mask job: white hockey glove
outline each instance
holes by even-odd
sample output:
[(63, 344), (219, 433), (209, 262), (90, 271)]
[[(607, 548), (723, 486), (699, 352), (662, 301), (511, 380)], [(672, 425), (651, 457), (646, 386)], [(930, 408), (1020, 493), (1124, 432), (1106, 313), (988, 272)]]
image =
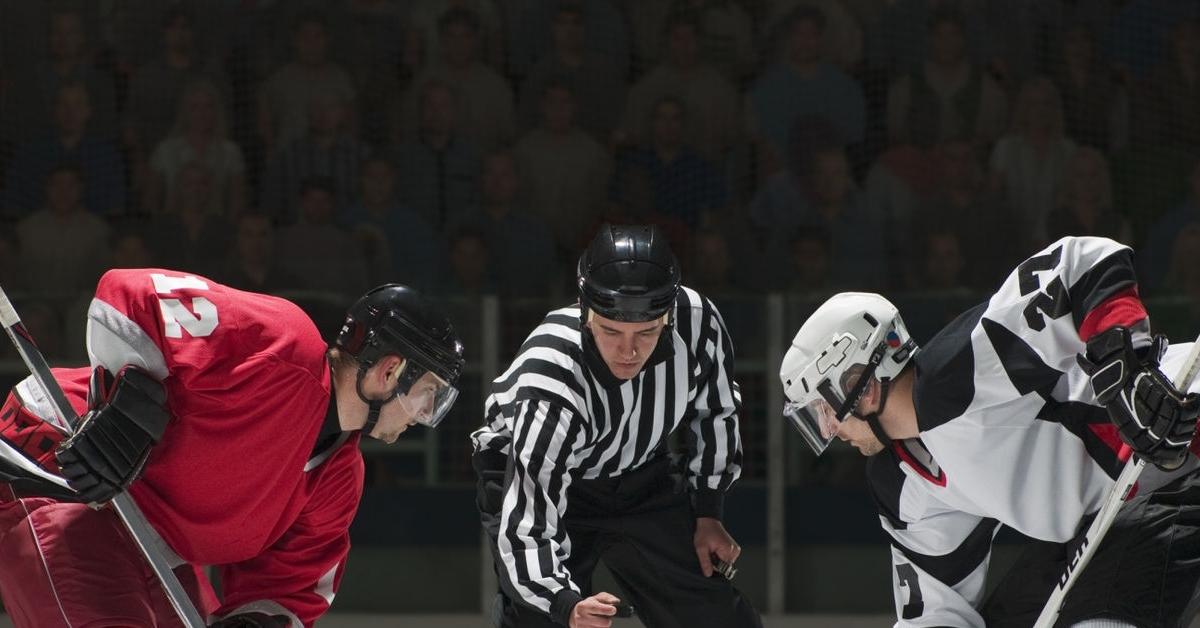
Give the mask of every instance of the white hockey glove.
[(1168, 345), (1162, 334), (1154, 337), (1149, 347), (1139, 351), (1133, 349), (1130, 331), (1123, 327), (1114, 327), (1093, 337), (1087, 344), (1086, 357), (1079, 356), (1078, 363), (1089, 374), (1096, 398), (1106, 409), (1112, 422), (1117, 426), (1121, 439), (1143, 458), (1161, 468), (1169, 470), (1179, 467), (1186, 459), (1191, 441), (1195, 433), (1200, 405), (1200, 397), (1193, 393), (1184, 394), (1177, 390), (1168, 377), (1159, 369), (1159, 362)]

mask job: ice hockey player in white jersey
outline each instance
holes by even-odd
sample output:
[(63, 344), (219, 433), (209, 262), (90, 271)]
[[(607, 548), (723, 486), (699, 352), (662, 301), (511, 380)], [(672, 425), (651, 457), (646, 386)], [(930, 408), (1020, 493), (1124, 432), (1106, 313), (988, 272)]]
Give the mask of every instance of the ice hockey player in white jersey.
[[(1152, 464), (1066, 600), (1059, 626), (1187, 626), (1196, 611), (1200, 561), (1200, 465), (1188, 451), (1197, 425), (1199, 383), (1184, 395), (1171, 384), (1192, 344), (1167, 345), (1164, 337), (1151, 335), (1148, 316), (1139, 298), (1130, 248), (1104, 238), (1067, 236), (1021, 263), (988, 301), (961, 314), (923, 347), (915, 345), (893, 304), (877, 294), (843, 293), (830, 298), (801, 326), (781, 364), (781, 378), (788, 400), (784, 413), (819, 455), (837, 437), (869, 456), (868, 477), (884, 529), (890, 537), (897, 627), (995, 627), (1032, 625), (1124, 464), (1119, 456), (1123, 443)], [(993, 539), (1002, 525), (1035, 539), (985, 600), (985, 578)]]

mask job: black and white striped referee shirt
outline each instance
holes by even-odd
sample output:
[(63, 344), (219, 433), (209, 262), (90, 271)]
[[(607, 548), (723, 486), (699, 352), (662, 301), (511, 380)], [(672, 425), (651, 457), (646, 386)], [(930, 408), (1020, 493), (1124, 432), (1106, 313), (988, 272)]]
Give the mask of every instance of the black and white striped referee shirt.
[(564, 564), (572, 543), (560, 521), (567, 509), (567, 488), (574, 479), (611, 478), (637, 468), (667, 452), (669, 435), (679, 426), (686, 425), (689, 460), (687, 473), (697, 516), (721, 517), (724, 493), (739, 476), (742, 452), (738, 424), (741, 395), (733, 376), (733, 348), (725, 325), (713, 303), (685, 286), (677, 298), (675, 324), (642, 371), (635, 378), (623, 382), (612, 377), (598, 355), (584, 356), (579, 305), (551, 311), (525, 342), (510, 367), (496, 379), (485, 405), (486, 425), (472, 434), (475, 450), (508, 454), (513, 473), (504, 497), (498, 545), (508, 579), (527, 603), (548, 613), (572, 605), (582, 596)]

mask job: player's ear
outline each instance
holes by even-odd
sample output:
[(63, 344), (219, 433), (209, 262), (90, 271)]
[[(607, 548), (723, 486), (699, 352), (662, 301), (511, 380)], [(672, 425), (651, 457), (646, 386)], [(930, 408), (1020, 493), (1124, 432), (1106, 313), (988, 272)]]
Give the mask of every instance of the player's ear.
[(378, 363), (379, 372), (384, 384), (391, 386), (395, 384), (403, 372), (406, 363), (405, 359), (398, 355), (392, 354), (381, 357)]

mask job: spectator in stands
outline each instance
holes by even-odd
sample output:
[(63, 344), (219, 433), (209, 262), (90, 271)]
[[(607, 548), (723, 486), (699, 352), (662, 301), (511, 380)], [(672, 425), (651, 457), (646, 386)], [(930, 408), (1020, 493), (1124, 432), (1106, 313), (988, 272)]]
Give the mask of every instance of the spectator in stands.
[(691, 267), (687, 269), (688, 285), (706, 295), (711, 297), (745, 291), (744, 285), (739, 285), (739, 278), (733, 273), (735, 266), (729, 242), (720, 231), (705, 229), (696, 232), (692, 239)]
[(666, 96), (659, 100), (650, 112), (651, 120), (649, 141), (643, 146), (629, 150), (621, 157), (617, 166), (618, 171), (639, 170), (648, 178), (653, 188), (654, 210), (658, 213), (681, 220), (693, 231), (701, 224), (704, 213), (722, 210), (729, 201), (728, 187), (723, 170), (699, 154), (687, 140), (692, 136), (686, 134), (688, 111), (682, 101), (672, 96)]
[(275, 230), (268, 215), (248, 210), (237, 217), (234, 248), (216, 276), (220, 282), (234, 288), (256, 292), (269, 293), (301, 287), (302, 282), (282, 268), (275, 253)]
[[(108, 139), (114, 138), (116, 129), (116, 104), (112, 75), (97, 69), (88, 41), (87, 28), (82, 11), (61, 7), (49, 15), (48, 58), (31, 62), (27, 57), (8, 59), (8, 66), (21, 88), (11, 92), (16, 99), (15, 106), (5, 116), (14, 115), (19, 122), (10, 125), (15, 133), (14, 139), (30, 140), (49, 132), (55, 123), (54, 116), (56, 100), (62, 88), (68, 85), (83, 84), (91, 96), (92, 117), (89, 130), (92, 134)], [(33, 55), (35, 51), (22, 51), (23, 55)]]
[(742, 136), (739, 96), (733, 84), (717, 68), (701, 60), (699, 47), (700, 25), (693, 14), (682, 13), (672, 16), (664, 27), (666, 38), (666, 54), (664, 60), (633, 86), (628, 96), (619, 139), (623, 143), (649, 143), (653, 108), (662, 98), (670, 96), (682, 102), (689, 112), (686, 133), (693, 147), (709, 160), (722, 163), (727, 153)]
[(966, 263), (962, 244), (958, 231), (944, 227), (939, 229), (933, 229), (920, 235), (923, 244), (920, 248), (922, 271), (911, 288), (929, 295), (948, 296), (965, 296), (970, 294), (966, 279)]
[(436, 288), (440, 270), (446, 257), (445, 245), (440, 235), (425, 218), (399, 201), (396, 192), (396, 173), (393, 164), (385, 159), (377, 157), (367, 161), (363, 166), (360, 184), (359, 201), (353, 205), (340, 222), (358, 238), (367, 264), (370, 285), (379, 285), (402, 277), (405, 284), (426, 292)]
[(822, 116), (834, 125), (843, 142), (854, 145), (863, 139), (866, 120), (866, 107), (862, 89), (854, 79), (823, 58), (822, 41), (825, 22), (824, 14), (810, 7), (799, 7), (782, 26), (785, 35), (782, 39), (779, 57), (754, 84), (748, 94), (748, 127), (752, 136), (758, 144), (765, 172), (773, 172), (786, 166), (787, 149), (794, 124), (799, 118), (813, 115)]
[[(458, 104), (458, 128), (460, 133), (485, 150), (510, 141), (515, 135), (514, 94), (504, 78), (481, 61), (479, 53), (481, 27), (478, 16), (470, 10), (461, 7), (448, 10), (437, 20), (441, 38), (441, 55), (414, 81), (418, 86), (435, 78), (455, 90)], [(415, 112), (420, 90), (412, 90), (406, 111)]]
[[(155, 254), (145, 229), (133, 224), (118, 224), (111, 232), (109, 243), (109, 268), (154, 268), (163, 266)], [(228, 237), (227, 233), (222, 237)]]
[(892, 84), (887, 97), (887, 124), (889, 140), (894, 144), (913, 144), (924, 147), (932, 146), (944, 138), (961, 136), (972, 137), (980, 147), (990, 145), (1005, 129), (1007, 102), (1002, 88), (979, 67), (972, 64), (966, 54), (964, 26), (959, 13), (943, 10), (931, 16), (929, 52), (924, 63)]
[(475, 15), (480, 26), (479, 39), (480, 58), (485, 63), (495, 69), (503, 69), (504, 49), (503, 22), (496, 3), (492, 0), (407, 0), (410, 5), (408, 19), (414, 35), (420, 39), (422, 47), (428, 59), (440, 59), (444, 52), (445, 43), (443, 39), (445, 35), (440, 28), (440, 19), (449, 11), (459, 9), (467, 10)]
[(1167, 58), (1153, 70), (1146, 95), (1145, 117), (1140, 125), (1142, 138), (1151, 143), (1175, 145), (1193, 151), (1200, 149), (1200, 116), (1196, 115), (1200, 108), (1200, 19), (1186, 19), (1171, 28)]
[(55, 129), (49, 136), (20, 145), (6, 174), (5, 207), (16, 216), (44, 206), (47, 177), (59, 164), (71, 163), (80, 171), (84, 181), (83, 204), (89, 211), (103, 215), (119, 213), (125, 209), (125, 183), (124, 162), (115, 144), (91, 133), (89, 123), (92, 116), (91, 98), (86, 84), (78, 82), (62, 85), (58, 90), (53, 110)]
[(718, 69), (731, 81), (739, 82), (753, 71), (757, 63), (758, 52), (756, 48), (754, 23), (749, 13), (735, 0), (638, 0), (626, 3), (625, 11), (629, 16), (634, 44), (634, 67), (640, 71), (658, 64), (664, 53), (664, 26), (674, 13), (687, 13), (693, 15), (699, 24), (700, 58)]
[[(881, 68), (887, 76), (899, 76), (918, 70), (928, 59), (933, 40), (931, 36), (933, 17), (948, 6), (967, 4), (960, 2), (946, 2), (942, 0), (896, 0), (886, 3), (866, 38), (868, 62), (873, 67)], [(980, 10), (979, 3), (971, 3), (969, 9), (962, 12), (968, 56), (974, 65), (983, 67), (992, 59), (988, 47), (988, 34), (993, 26), (987, 22), (984, 11)], [(1012, 6), (1006, 2), (1003, 6)]]
[(23, 218), (17, 225), (16, 230), (21, 249), (20, 258), (26, 285), (31, 291), (43, 296), (68, 299), (85, 290), (91, 290), (104, 269), (108, 254), (109, 227), (105, 221), (85, 209), (83, 202), (84, 176), (76, 166), (63, 164), (52, 169), (45, 181), (45, 207)]
[[(124, 114), (123, 139), (135, 157), (136, 162), (144, 162), (159, 143), (169, 135), (178, 119), (181, 98), (188, 87), (198, 80), (207, 80), (220, 89), (226, 89), (227, 85), (223, 74), (218, 67), (203, 55), (197, 44), (196, 22), (194, 14), (186, 8), (175, 5), (168, 9), (163, 17), (161, 32), (161, 49), (155, 57), (136, 68), (130, 76), (128, 98)], [(223, 105), (224, 98), (216, 101)]]
[(1106, 48), (1111, 59), (1129, 85), (1145, 81), (1154, 70), (1172, 56), (1168, 42), (1173, 29), (1185, 21), (1200, 18), (1200, 6), (1192, 2), (1174, 2), (1159, 0), (1129, 0), (1115, 4), (1120, 7), (1110, 23), (1111, 29), (1106, 38)]
[(179, 101), (175, 121), (168, 137), (158, 144), (150, 159), (150, 176), (147, 180), (145, 206), (151, 213), (170, 209), (170, 204), (163, 201), (176, 194), (181, 170), (193, 162), (201, 163), (211, 179), (211, 192), (206, 213), (228, 216), (236, 215), (244, 208), (246, 191), (245, 162), (240, 148), (229, 139), (226, 112), (219, 90), (210, 80), (199, 79), (187, 86)]
[(791, 241), (790, 277), (787, 289), (792, 292), (812, 297), (831, 293), (830, 259), (830, 245), (829, 232), (819, 227), (803, 227), (796, 231)]
[(491, 263), (489, 246), (484, 233), (468, 228), (464, 228), (451, 235), (449, 247), (449, 275), (440, 289), (449, 295), (474, 297), (495, 292), (494, 267)]
[(225, 259), (229, 246), (229, 236), (233, 231), (233, 224), (227, 214), (211, 211), (212, 197), (218, 194), (213, 172), (203, 162), (191, 161), (180, 167), (173, 187), (167, 197), (165, 207), (151, 218), (152, 236), (158, 257), (166, 268), (184, 269), (202, 274), (213, 273)]
[[(268, 150), (283, 148), (303, 136), (312, 124), (310, 107), (314, 102), (314, 96), (320, 95), (326, 100), (337, 100), (346, 104), (348, 112), (353, 110), (357, 94), (350, 75), (340, 66), (329, 59), (329, 39), (325, 17), (315, 13), (303, 13), (296, 20), (293, 32), (293, 59), (269, 77), (262, 88), (259, 106), (259, 132)], [(352, 121), (347, 120), (347, 127), (353, 127)]]
[(527, 193), (532, 212), (550, 226), (561, 249), (577, 251), (588, 236), (585, 231), (599, 215), (605, 186), (611, 170), (610, 159), (604, 148), (575, 125), (575, 98), (570, 88), (563, 83), (551, 82), (543, 92), (542, 125), (525, 135), (515, 146), (513, 152), (522, 176), (522, 187)]
[(424, 64), (421, 38), (409, 20), (410, 3), (391, 0), (344, 0), (327, 7), (330, 49), (353, 79), (358, 95), (357, 131), (360, 138), (377, 150), (390, 144), (390, 126), (403, 102), (404, 90)]
[(335, 223), (336, 192), (331, 178), (310, 176), (302, 181), (299, 199), (301, 221), (281, 230), (278, 236), (276, 253), (281, 269), (300, 279), (302, 288), (350, 297), (366, 290), (367, 274), (361, 248), (352, 234)]
[[(508, 71), (518, 77), (523, 77), (537, 60), (542, 58), (552, 47), (550, 25), (553, 20), (555, 8), (563, 0), (521, 0), (507, 3), (508, 47)], [(624, 16), (611, 0), (584, 0), (579, 3), (582, 8), (586, 51), (608, 60), (623, 73), (628, 70), (630, 61), (630, 42)]]
[[(749, 291), (752, 283), (746, 275), (753, 269), (743, 257), (736, 254), (735, 249), (728, 234), (717, 230), (705, 228), (697, 231), (688, 243), (690, 249), (684, 261), (688, 264), (683, 273), (688, 277), (687, 285), (712, 299), (720, 309), (721, 315), (728, 329), (737, 330), (738, 336), (737, 349), (739, 356), (760, 356), (761, 347), (765, 346), (762, 321), (763, 311), (761, 297)], [(680, 244), (672, 240), (672, 249)]]
[(627, 87), (624, 77), (624, 69), (618, 69), (611, 62), (584, 47), (583, 9), (581, 3), (565, 0), (557, 5), (552, 23), (553, 49), (536, 62), (521, 85), (518, 102), (520, 126), (524, 132), (537, 126), (540, 116), (541, 102), (545, 87), (549, 82), (557, 80), (570, 86), (575, 93), (578, 106), (577, 123), (600, 143), (608, 143), (617, 124), (625, 100)]
[(522, 297), (534, 297), (548, 295), (560, 282), (554, 238), (548, 226), (525, 207), (517, 164), (510, 149), (497, 149), (484, 158), (482, 174), (482, 201), (479, 207), (457, 217), (449, 232), (453, 233), (465, 229), (485, 234), (491, 263), (495, 270), (494, 277), (496, 290), (501, 296)]
[[(186, 18), (186, 30), (195, 56), (206, 61), (224, 59), (238, 42), (232, 41), (233, 31), (258, 26), (242, 23), (247, 13), (260, 7), (238, 5), (250, 3), (216, 3), (206, 0), (173, 0), (169, 3), (158, 0), (122, 0), (116, 11), (103, 7), (106, 39), (111, 37), (112, 52), (118, 73), (132, 73), (137, 68), (163, 52), (164, 30), (172, 27), (178, 15)], [(164, 132), (173, 121), (169, 114), (175, 111), (173, 105), (163, 123)]]
[(450, 216), (467, 210), (477, 203), (481, 153), (476, 144), (461, 135), (458, 130), (458, 103), (451, 88), (441, 80), (429, 80), (416, 86), (419, 101), (417, 134), (396, 146), (393, 161), (397, 166), (397, 190), (400, 201), (412, 209), (437, 229), (441, 230)]
[(1073, 24), (1062, 36), (1059, 53), (1054, 67), (1053, 78), (1062, 95), (1066, 134), (1079, 144), (1093, 146), (1102, 150), (1114, 151), (1124, 147), (1128, 140), (1130, 106), (1128, 92), (1098, 55), (1093, 34), (1084, 24)]
[(884, 222), (871, 212), (855, 188), (846, 154), (834, 133), (814, 129), (812, 139), (796, 146), (793, 166), (772, 176), (751, 202), (750, 218), (762, 235), (769, 258), (777, 268), (786, 267), (793, 239), (802, 228), (815, 228), (827, 233), (829, 280), (831, 285), (859, 290), (875, 290), (882, 287), (886, 277)]
[(822, 41), (823, 57), (847, 73), (853, 73), (859, 68), (863, 54), (863, 32), (858, 20), (851, 10), (852, 3), (841, 0), (766, 0), (765, 14), (760, 30), (768, 39), (776, 39), (781, 35), (780, 29), (786, 25), (794, 11), (801, 7), (808, 7), (819, 11), (825, 18)]
[(1130, 222), (1114, 207), (1113, 191), (1108, 160), (1100, 151), (1090, 146), (1076, 148), (1067, 166), (1057, 205), (1048, 218), (1048, 240), (1052, 241), (1067, 235), (1086, 236), (1103, 236), (1122, 242), (1131, 242), (1132, 234)]
[(1062, 103), (1058, 90), (1050, 80), (1044, 77), (1036, 77), (1025, 82), (1017, 98), (1009, 132), (996, 143), (990, 159), (990, 167), (993, 188), (1003, 194), (1015, 217), (1026, 225), (1035, 242), (1047, 242), (1047, 217), (1054, 206), (1065, 178), (1067, 166), (1075, 150), (1075, 144), (1065, 136)]
[(368, 157), (369, 149), (351, 133), (348, 127), (349, 104), (336, 93), (314, 93), (309, 96), (310, 125), (307, 134), (282, 147), (269, 162), (263, 186), (261, 207), (276, 216), (281, 224), (293, 222), (296, 218), (294, 207), (304, 179), (312, 177), (328, 177), (337, 201), (343, 207), (351, 202), (357, 189), (361, 164)]
[(1200, 224), (1200, 159), (1194, 159), (1189, 179), (1188, 194), (1176, 207), (1150, 224), (1145, 245), (1139, 248), (1138, 262), (1140, 266), (1139, 285), (1147, 294), (1157, 295), (1163, 284), (1171, 263), (1171, 252), (1176, 238), (1186, 226), (1193, 223)]
[(963, 282), (970, 287), (979, 290), (994, 289), (1023, 253), (1034, 248), (1029, 230), (991, 188), (979, 156), (979, 150), (970, 138), (950, 138), (939, 144), (933, 152), (932, 163), (935, 178), (929, 194), (916, 197), (910, 216), (893, 216), (889, 230), (893, 235), (894, 266), (903, 273), (904, 285), (915, 290), (921, 290), (923, 253), (918, 247), (928, 233), (949, 230), (957, 235), (961, 252), (965, 258)]

